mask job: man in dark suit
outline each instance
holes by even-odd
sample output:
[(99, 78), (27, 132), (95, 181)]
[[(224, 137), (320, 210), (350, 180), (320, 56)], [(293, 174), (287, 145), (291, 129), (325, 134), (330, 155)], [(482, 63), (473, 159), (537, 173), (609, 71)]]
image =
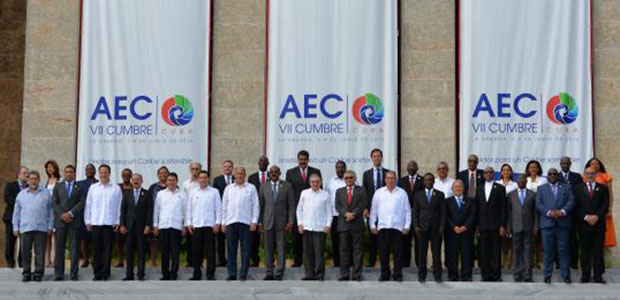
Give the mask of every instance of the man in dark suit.
[[(578, 230), (579, 226), (583, 220), (579, 219), (578, 215), (574, 211), (571, 215), (572, 217), (573, 225), (571, 229), (569, 245), (570, 251), (570, 261), (572, 269), (577, 269), (579, 262), (579, 247)], [(569, 184), (575, 189), (576, 186), (583, 183), (583, 179), (580, 173), (574, 172), (570, 170), (572, 163), (570, 157), (564, 156), (560, 159), (561, 172), (560, 173), (559, 182)], [(556, 264), (558, 264), (557, 259), (556, 260)]]
[[(364, 213), (365, 218), (369, 218), (372, 201), (375, 191), (385, 186), (385, 173), (391, 170), (382, 167), (383, 154), (381, 150), (377, 148), (370, 151), (371, 159), (373, 163), (373, 168), (366, 170), (363, 174), (363, 186), (366, 192), (366, 199), (368, 199), (368, 206)], [(378, 250), (378, 236), (374, 234), (369, 233), (369, 254), (367, 268), (375, 267)], [(370, 233), (370, 224), (368, 224), (368, 230)]]
[(476, 194), (477, 187), (484, 184), (483, 170), (476, 168), (478, 167), (479, 159), (476, 154), (470, 154), (467, 161), (468, 165), (468, 169), (461, 171), (457, 174), (457, 179), (463, 180), (464, 187), (467, 194), (471, 199), (475, 198)]
[[(248, 181), (256, 187), (257, 192), (260, 191), (260, 186), (265, 183), (269, 180), (269, 175), (267, 169), (269, 165), (269, 159), (263, 155), (259, 157), (258, 166), (260, 170), (248, 176)], [(258, 230), (251, 233), (251, 237), (250, 260), (251, 260), (250, 267), (259, 267), (260, 258), (258, 252), (260, 245), (261, 236)]]
[(591, 167), (586, 169), (585, 174), (587, 182), (578, 184), (575, 188), (575, 196), (576, 202), (575, 213), (580, 221), (578, 227), (581, 245), (581, 267), (582, 271), (581, 282), (585, 283), (589, 282), (593, 271), (594, 282), (605, 284), (606, 282), (602, 276), (605, 271), (605, 267), (603, 251), (605, 238), (606, 226), (605, 217), (609, 208), (609, 190), (607, 186), (595, 183), (596, 171)]
[[(474, 203), (473, 199), (464, 194), (465, 189), (462, 180), (456, 180), (452, 187), (454, 196), (446, 199), (446, 220), (447, 228), (445, 229), (446, 259), (448, 270), (448, 276), (450, 281), (472, 281), (472, 257), (475, 215)], [(459, 273), (459, 259), (461, 264)]]
[(430, 173), (424, 174), (424, 190), (418, 193), (414, 196), (413, 211), (413, 216), (412, 221), (415, 233), (418, 237), (418, 251), (419, 255), (418, 260), (418, 278), (420, 282), (425, 282), (427, 273), (427, 252), (430, 243), (432, 254), (433, 263), (432, 265), (434, 278), (436, 282), (442, 282), (441, 247), (444, 226), (446, 223), (446, 211), (444, 194), (440, 191), (433, 189), (434, 181), (434, 175)]
[[(226, 187), (227, 186), (234, 183), (233, 167), (234, 167), (232, 160), (225, 160), (222, 165), (222, 175), (218, 176), (214, 178), (212, 186), (218, 190), (221, 198), (223, 194)], [(217, 256), (218, 266), (223, 267), (227, 266), (226, 253), (226, 235), (221, 231), (216, 234)]]
[[(424, 189), (423, 182), (423, 178), (417, 174), (418, 170), (418, 165), (416, 161), (412, 160), (407, 163), (407, 175), (400, 178), (398, 186), (406, 191), (408, 196), (411, 209), (413, 209), (414, 194)], [(419, 244), (416, 234), (409, 234), (407, 235), (403, 235), (403, 252), (402, 257), (403, 267), (409, 268), (411, 264), (412, 252), (412, 240), (415, 240), (415, 245)], [(416, 267), (418, 263), (418, 249), (416, 245), (414, 251)], [(409, 230), (413, 233), (413, 227)]]
[[(259, 225), (261, 229), (265, 234), (266, 273), (264, 280), (282, 280), (284, 274), (286, 262), (286, 233), (291, 230), (295, 217), (295, 199), (293, 189), (289, 183), (280, 179), (281, 172), (279, 166), (272, 166), (269, 171), (269, 181), (260, 186), (259, 193), (259, 202), (260, 206)], [(278, 268), (274, 274), (274, 250), (278, 255)]]
[(478, 229), (480, 235), (479, 244), (479, 264), (483, 281), (501, 281), (501, 239), (507, 235), (507, 219), (506, 196), (505, 187), (499, 184), (494, 182), (494, 170), (490, 167), (486, 167), (484, 171), (484, 176), (485, 182), (477, 187), (476, 196), (475, 200)]
[(554, 257), (558, 252), (560, 264), (561, 274), (566, 284), (571, 284), (569, 260), (570, 259), (568, 247), (570, 231), (572, 220), (570, 216), (573, 210), (575, 203), (572, 188), (567, 184), (559, 183), (559, 172), (554, 168), (550, 168), (547, 173), (548, 183), (538, 187), (536, 198), (536, 205), (540, 215), (540, 227), (542, 235), (544, 266), (543, 271), (545, 283), (551, 283), (551, 278), (553, 270)]
[(353, 280), (361, 281), (362, 275), (362, 266), (363, 244), (365, 229), (363, 213), (367, 206), (366, 194), (364, 188), (355, 184), (356, 178), (355, 172), (350, 170), (345, 172), (343, 177), (345, 181), (346, 186), (336, 191), (336, 209), (339, 215), (336, 229), (339, 233), (340, 245), (340, 276), (339, 281), (346, 281), (350, 280), (350, 270), (352, 264), (353, 266)]
[(120, 230), (121, 234), (126, 235), (126, 242), (125, 246), (126, 256), (126, 276), (123, 280), (125, 281), (134, 279), (134, 254), (137, 249), (138, 276), (138, 280), (144, 280), (145, 272), (145, 247), (151, 230), (153, 214), (153, 207), (154, 203), (150, 193), (142, 187), (143, 180), (141, 174), (135, 173), (132, 176), (131, 182), (133, 189), (123, 191), (123, 196), (121, 205)]
[[(15, 268), (15, 249), (17, 238), (13, 233), (12, 220), (16, 198), (20, 191), (28, 188), (28, 178), (29, 172), (28, 168), (24, 166), (20, 166), (16, 172), (17, 180), (6, 184), (4, 191), (4, 199), (6, 203), (3, 219), (5, 226), (5, 257), (8, 268)], [(18, 256), (18, 264), (21, 268), (21, 250)]]
[(508, 231), (512, 236), (513, 240), (512, 247), (512, 251), (514, 258), (514, 272), (513, 274), (515, 282), (532, 282), (532, 269), (534, 265), (534, 236), (537, 235), (539, 214), (536, 208), (536, 193), (527, 188), (527, 179), (526, 174), (520, 174), (517, 182), (518, 188), (507, 195), (508, 225)]
[(60, 281), (64, 280), (65, 263), (65, 252), (67, 236), (70, 236), (70, 259), (71, 263), (70, 268), (70, 280), (78, 280), (79, 260), (80, 232), (83, 222), (83, 212), (85, 203), (86, 195), (75, 181), (75, 167), (71, 165), (67, 165), (64, 169), (64, 180), (54, 186), (52, 197), (52, 203), (54, 214), (55, 242), (55, 262), (54, 262), (55, 276), (54, 281)]
[[(302, 150), (297, 153), (298, 166), (287, 170), (286, 175), (286, 181), (290, 183), (293, 189), (295, 200), (295, 211), (302, 191), (310, 188), (309, 179), (311, 175), (315, 174), (321, 177), (321, 171), (308, 165), (309, 161), (309, 154), (306, 150)], [(294, 262), (292, 267), (301, 267), (303, 259), (303, 239), (298, 230), (292, 230), (292, 238)], [(292, 227), (295, 229), (299, 228), (295, 220)]]

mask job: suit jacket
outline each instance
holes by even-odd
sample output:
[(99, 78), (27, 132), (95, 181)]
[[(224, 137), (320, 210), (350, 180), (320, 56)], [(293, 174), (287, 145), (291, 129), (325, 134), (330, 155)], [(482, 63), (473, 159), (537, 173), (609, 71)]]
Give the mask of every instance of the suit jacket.
[(316, 174), (319, 176), (321, 176), (320, 170), (310, 166), (307, 167), (306, 175), (306, 179), (305, 183), (302, 179), (301, 172), (298, 165), (286, 171), (286, 181), (290, 183), (292, 187), (294, 193), (295, 201), (295, 210), (296, 208), (302, 191), (306, 189), (310, 188), (309, 179), (311, 175)]
[[(223, 197), (223, 194), (226, 187), (227, 186), (225, 177), (223, 176), (225, 175), (220, 175), (216, 177), (215, 177), (213, 181), (213, 185), (212, 186), (218, 190), (220, 194), (220, 197)], [(234, 183), (234, 175), (231, 174), (231, 179)]]
[[(467, 170), (460, 171), (457, 175), (457, 179), (459, 179), (463, 181), (465, 194), (466, 193), (467, 193), (469, 189), (469, 169), (465, 169)], [(484, 176), (483, 178), (484, 171), (480, 169), (476, 169), (476, 188), (482, 185), (484, 185), (485, 181)]]
[(508, 231), (512, 233), (529, 232), (533, 232), (533, 230), (538, 229), (539, 218), (539, 214), (536, 208), (536, 193), (526, 188), (524, 202), (522, 206), (519, 197), (519, 189), (516, 190), (512, 191), (507, 195), (508, 223)]
[[(367, 207), (366, 192), (362, 186), (354, 185), (352, 192), (351, 204), (348, 203), (348, 190), (346, 186), (336, 190), (336, 209), (338, 212), (337, 232), (351, 231), (356, 232), (365, 232), (365, 225), (363, 217), (363, 212)], [(345, 216), (346, 212), (351, 212), (355, 214), (355, 219), (351, 222), (347, 222)]]
[(4, 198), (6, 205), (3, 217), (3, 221), (10, 223), (12, 220), (14, 209), (15, 201), (17, 196), (21, 190), (18, 181), (14, 181), (6, 184), (4, 192)]
[[(574, 195), (570, 185), (563, 183), (558, 183), (557, 197), (553, 195), (551, 184), (547, 183), (538, 187), (536, 195), (536, 205), (540, 215), (540, 229), (547, 229), (556, 227), (566, 228), (570, 228), (572, 221), (570, 217), (575, 204)], [(553, 209), (562, 209), (567, 213), (563, 218), (553, 219), (547, 216), (547, 212)]]
[[(375, 192), (374, 175), (374, 166), (373, 168), (366, 170), (363, 174), (363, 186), (366, 192), (366, 199), (368, 199), (368, 204), (367, 209), (370, 210), (372, 206), (372, 200)], [(383, 185), (381, 186), (385, 186), (385, 174), (390, 170), (383, 167), (382, 168), (382, 177)]]
[(294, 223), (296, 210), (293, 189), (289, 183), (279, 179), (278, 186), (278, 190), (277, 199), (273, 199), (272, 186), (272, 182), (268, 181), (259, 187), (259, 201), (260, 205), (259, 224), (262, 224), (265, 230), (270, 230), (275, 226), (277, 230), (283, 230), (288, 222)]
[[(606, 232), (606, 222), (605, 217), (609, 207), (609, 188), (605, 185), (599, 184), (595, 184), (592, 198), (590, 198), (589, 188), (588, 188), (587, 184), (582, 182), (574, 187), (576, 201), (575, 206), (576, 217), (579, 221), (579, 229), (583, 231), (600, 232)], [(589, 225), (584, 219), (586, 215), (590, 215), (592, 214), (597, 215), (599, 220), (594, 226)]]
[(446, 209), (445, 205), (446, 201), (443, 192), (433, 189), (430, 203), (426, 196), (426, 190), (416, 193), (414, 197), (414, 203), (412, 212), (413, 216), (412, 220), (414, 228), (419, 226), (424, 231), (435, 230), (439, 230), (440, 225), (442, 228), (446, 223)]
[(499, 184), (494, 182), (491, 191), (488, 202), (486, 201), (485, 190), (485, 183), (477, 186), (475, 202), (476, 204), (476, 213), (478, 229), (480, 231), (492, 231), (499, 230), (499, 228), (507, 226), (507, 205), (505, 187)]
[[(252, 173), (248, 178), (248, 182), (254, 185), (257, 191), (257, 192), (261, 190), (260, 189), (261, 184), (259, 176), (259, 172), (254, 172), (256, 173)], [(269, 173), (267, 170), (265, 176), (265, 181), (266, 183), (270, 182)]]
[[(68, 226), (75, 227), (80, 227), (83, 223), (83, 213), (85, 205), (87, 193), (89, 191), (84, 191), (82, 187), (74, 181), (71, 190), (71, 195), (67, 195), (66, 181), (64, 180), (54, 186), (52, 193), (52, 205), (54, 212), (54, 225), (56, 228)], [(61, 222), (61, 214), (70, 211), (73, 215), (73, 220), (69, 223)]]
[(142, 188), (140, 191), (140, 195), (136, 206), (133, 190), (134, 189), (121, 191), (123, 195), (121, 207), (120, 225), (126, 227), (129, 232), (134, 228), (142, 232), (145, 226), (152, 226), (154, 204), (154, 200), (151, 195), (146, 189)]
[(446, 219), (447, 229), (450, 233), (454, 233), (453, 228), (456, 226), (466, 226), (468, 230), (473, 230), (475, 223), (475, 204), (474, 200), (466, 195), (462, 196), (463, 203), (461, 208), (459, 210), (455, 195), (446, 199)]
[(411, 190), (409, 178), (409, 177), (408, 173), (406, 176), (401, 177), (398, 183), (398, 186), (405, 190), (407, 193), (409, 200), (409, 202), (412, 209), (413, 207), (414, 195), (418, 192), (424, 190), (423, 181), (423, 177), (419, 175), (415, 174), (416, 178), (414, 183), (413, 192)]
[(579, 184), (582, 183), (583, 183), (583, 179), (581, 175), (579, 173), (573, 172), (569, 172), (569, 179), (567, 182), (562, 172), (560, 170), (559, 177), (559, 182), (562, 183), (567, 183), (574, 187)]

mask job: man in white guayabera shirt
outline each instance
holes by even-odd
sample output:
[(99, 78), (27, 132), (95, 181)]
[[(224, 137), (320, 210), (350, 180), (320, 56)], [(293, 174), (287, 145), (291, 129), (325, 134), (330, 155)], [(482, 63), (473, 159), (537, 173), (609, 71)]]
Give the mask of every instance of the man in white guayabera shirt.
[(205, 251), (206, 250), (207, 267), (206, 272), (206, 276), (207, 280), (214, 280), (216, 263), (215, 260), (215, 233), (220, 232), (221, 214), (221, 199), (218, 190), (208, 185), (209, 175), (208, 171), (200, 170), (198, 177), (199, 186), (189, 191), (186, 214), (186, 224), (189, 232), (192, 236), (192, 256), (193, 260), (192, 264), (194, 269), (193, 276), (189, 280), (200, 280), (202, 276), (201, 269)]
[(389, 261), (390, 253), (394, 254), (394, 266), (391, 278), (396, 281), (402, 281), (402, 265), (401, 258), (402, 254), (403, 234), (409, 234), (412, 214), (407, 194), (404, 190), (396, 186), (396, 173), (392, 171), (387, 171), (385, 177), (386, 186), (379, 189), (374, 193), (369, 221), (371, 228), (371, 233), (378, 235), (378, 239), (380, 248), (381, 272), (380, 281), (386, 281), (390, 279), (390, 268)]
[(330, 230), (333, 212), (333, 207), (329, 193), (321, 188), (321, 176), (314, 174), (309, 177), (310, 185), (310, 189), (305, 190), (301, 193), (296, 213), (298, 228), (298, 232), (303, 235), (303, 241), (305, 261), (305, 277), (301, 280), (316, 280), (323, 281), (325, 272), (325, 239)]
[(84, 212), (84, 220), (87, 230), (92, 232), (93, 246), (93, 269), (95, 281), (104, 280), (108, 280), (110, 275), (111, 253), (111, 248), (114, 237), (114, 233), (119, 230), (122, 196), (122, 192), (119, 185), (110, 182), (110, 178), (111, 170), (110, 166), (104, 164), (99, 166), (100, 181), (91, 185), (88, 192)]

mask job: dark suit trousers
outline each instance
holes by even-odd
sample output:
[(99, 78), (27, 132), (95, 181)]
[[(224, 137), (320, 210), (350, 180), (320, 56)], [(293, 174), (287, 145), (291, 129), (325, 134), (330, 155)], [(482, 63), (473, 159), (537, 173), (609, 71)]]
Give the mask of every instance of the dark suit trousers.
[(217, 256), (217, 260), (219, 265), (226, 265), (227, 261), (226, 256), (226, 243), (227, 245), (226, 238), (226, 234), (220, 231), (216, 235), (215, 233), (216, 238)]
[(402, 278), (402, 265), (401, 261), (402, 257), (402, 233), (395, 229), (383, 229), (379, 230), (377, 239), (380, 247), (381, 273), (381, 278), (390, 279), (390, 253), (392, 253), (394, 258), (394, 265), (391, 278), (396, 279)]
[(109, 278), (110, 274), (112, 245), (114, 240), (114, 234), (112, 226), (92, 226), (93, 250), (93, 271), (95, 278), (100, 279)]
[(581, 244), (579, 238), (579, 234), (578, 236), (580, 222), (579, 218), (576, 213), (573, 212), (573, 222), (571, 227), (571, 231), (569, 244), (570, 258), (570, 262), (571, 266), (575, 266), (575, 267), (579, 265), (579, 260), (580, 256), (579, 253)]
[(434, 278), (438, 279), (442, 277), (441, 251), (442, 235), (436, 230), (429, 230), (427, 231), (422, 231), (418, 239), (419, 243), (418, 244), (419, 249), (418, 251), (419, 255), (418, 260), (419, 263), (418, 268), (418, 276), (425, 279), (427, 274), (427, 256), (429, 244), (430, 244), (432, 255), (432, 266)]
[(161, 229), (159, 233), (160, 248), (161, 254), (161, 264), (162, 276), (170, 278), (176, 277), (178, 272), (179, 266), (179, 257), (181, 245), (181, 231), (176, 229), (170, 228), (165, 229)]
[(325, 232), (309, 231), (305, 230), (303, 236), (303, 245), (305, 257), (305, 276), (311, 278), (320, 279), (324, 278), (325, 272)]
[[(464, 281), (467, 280), (471, 280), (472, 276), (472, 262), (473, 240), (473, 231), (469, 230), (458, 235), (451, 230), (446, 235), (445, 246), (446, 244), (446, 262), (448, 269), (448, 278), (453, 281), (460, 280)], [(459, 267), (459, 258), (460, 260), (460, 270)]]
[(286, 232), (283, 230), (276, 230), (275, 225), (269, 230), (265, 230), (265, 245), (266, 267), (266, 274), (273, 276), (274, 274), (274, 252), (277, 252), (278, 258), (278, 266), (275, 275), (279, 277), (283, 276), (285, 270), (286, 264)]
[(412, 249), (414, 245), (414, 239), (415, 241), (415, 247), (413, 251), (415, 263), (416, 267), (418, 264), (418, 247), (417, 249), (418, 241), (417, 236), (413, 232), (413, 225), (410, 230), (411, 234), (403, 235), (403, 254), (402, 258), (403, 266), (407, 268), (411, 266), (412, 253)]
[(194, 229), (192, 240), (192, 250), (193, 254), (192, 256), (193, 260), (192, 265), (194, 270), (193, 275), (199, 278), (202, 276), (201, 269), (205, 255), (205, 250), (207, 263), (206, 274), (207, 278), (214, 278), (216, 264), (215, 261), (215, 237), (212, 227), (200, 227)]
[[(604, 257), (603, 253), (605, 237), (605, 231), (590, 231), (580, 230), (581, 256), (581, 261), (582, 277), (590, 279), (593, 270), (593, 275), (594, 279), (602, 279), (602, 276), (605, 271)], [(600, 221), (604, 221), (604, 219)]]
[(192, 242), (193, 237), (191, 234), (187, 234), (184, 238), (182, 237), (183, 242), (182, 247), (183, 251), (185, 251), (186, 255), (186, 264), (189, 266), (193, 266), (193, 250), (192, 252), (193, 246), (193, 240)]
[(368, 234), (369, 238), (369, 249), (368, 264), (374, 266), (376, 263), (378, 251), (379, 251), (378, 246), (378, 235), (374, 235), (370, 230), (370, 225), (371, 224), (367, 223)]
[(239, 223), (234, 223), (227, 226), (226, 236), (228, 244), (228, 260), (227, 262), (228, 276), (237, 278), (237, 256), (239, 243), (241, 246), (241, 267), (239, 271), (241, 277), (247, 277), (249, 268), (251, 235), (250, 225)]
[(259, 250), (260, 246), (261, 236), (258, 230), (255, 231), (250, 233), (251, 239), (250, 248), (250, 259), (252, 263), (257, 265), (260, 263)]
[(348, 278), (350, 277), (350, 269), (353, 265), (353, 279), (361, 279), (362, 273), (362, 267), (363, 245), (365, 231), (345, 231), (338, 233), (340, 241), (340, 273), (341, 277)]
[(334, 266), (340, 266), (341, 262), (340, 257), (340, 243), (339, 232), (336, 230), (338, 225), (338, 216), (334, 216), (332, 220), (331, 228), (333, 229), (330, 231), (331, 241), (332, 252), (333, 262)]
[(293, 224), (292, 237), (292, 247), (294, 262), (295, 265), (301, 265), (303, 261), (304, 247), (304, 237), (298, 232), (299, 231), (294, 229), (298, 228), (298, 226), (296, 222)]
[(79, 261), (80, 231), (80, 227), (70, 226), (61, 226), (56, 228), (55, 237), (55, 259), (54, 265), (55, 273), (55, 277), (63, 277), (65, 272), (65, 251), (67, 238), (69, 235), (70, 241), (70, 276), (77, 279), (79, 267)]
[(528, 280), (532, 279), (532, 271), (534, 264), (534, 241), (532, 232), (515, 232), (513, 235), (512, 244), (514, 276), (516, 280), (519, 278), (524, 280)]
[[(20, 234), (21, 240), (21, 244), (20, 246), (22, 254), (23, 275), (33, 275), (39, 277), (42, 277), (44, 273), (44, 257), (47, 238), (47, 233), (39, 231), (32, 231), (24, 233)], [(31, 273), (31, 267), (32, 253), (33, 247), (34, 245), (35, 261), (35, 269), (34, 274)]]
[(138, 277), (143, 278), (145, 274), (145, 258), (146, 237), (143, 233), (144, 229), (140, 227), (134, 226), (127, 234), (125, 244), (126, 272), (126, 278), (134, 278), (134, 272), (133, 270), (134, 266), (134, 254), (137, 250), (137, 255)]
[(480, 255), (479, 260), (479, 264), (483, 281), (499, 281), (501, 277), (501, 238), (499, 235), (499, 230), (480, 231), (479, 248)]
[(570, 262), (569, 264), (570, 256), (568, 248), (570, 233), (570, 229), (566, 228), (554, 227), (556, 228), (545, 228), (541, 230), (542, 234), (543, 252), (543, 261), (544, 265), (543, 270), (544, 277), (551, 277), (553, 272), (553, 266), (556, 253), (557, 253), (559, 257), (561, 273), (562, 277), (570, 277)]
[[(15, 257), (17, 237), (14, 236), (12, 222), (5, 222), (5, 257), (7, 265), (15, 265)], [(18, 262), (21, 267), (21, 250), (18, 256)]]

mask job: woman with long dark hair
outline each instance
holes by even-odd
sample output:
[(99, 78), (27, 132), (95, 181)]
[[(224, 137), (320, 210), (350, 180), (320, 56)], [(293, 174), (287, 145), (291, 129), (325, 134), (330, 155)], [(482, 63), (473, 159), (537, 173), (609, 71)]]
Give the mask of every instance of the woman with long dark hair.
[[(44, 164), (44, 168), (46, 172), (48, 179), (44, 187), (49, 191), (50, 195), (52, 194), (55, 185), (60, 182), (60, 178), (59, 167), (56, 161), (51, 159)], [(46, 243), (45, 256), (45, 267), (53, 267), (52, 263), (53, 261), (51, 255), (52, 248), (53, 234), (48, 236)]]

